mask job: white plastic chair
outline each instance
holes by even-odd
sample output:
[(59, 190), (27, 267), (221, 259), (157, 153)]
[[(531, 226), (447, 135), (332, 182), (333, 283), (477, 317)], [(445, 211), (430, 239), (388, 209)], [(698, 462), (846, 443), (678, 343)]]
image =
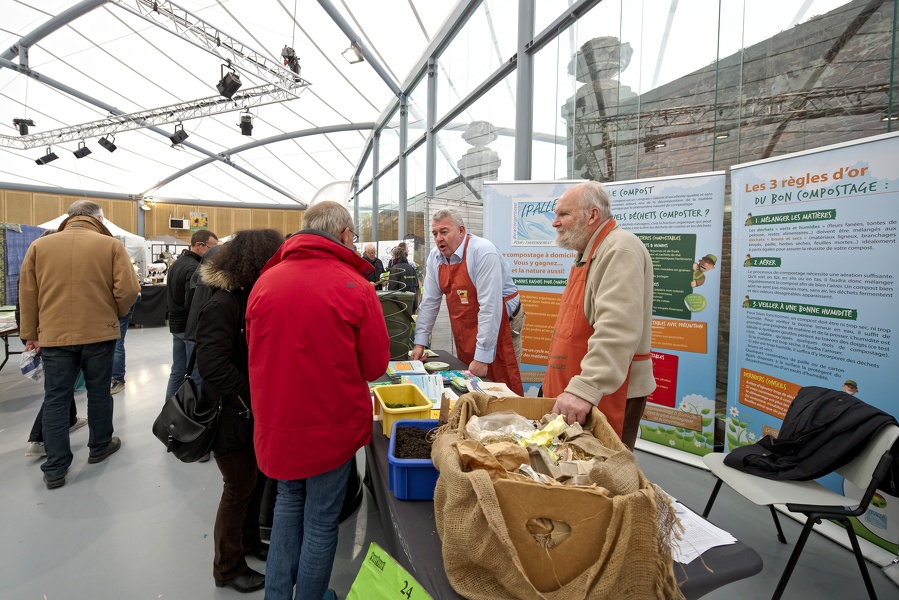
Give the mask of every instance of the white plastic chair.
[(868, 571), (849, 517), (857, 517), (866, 512), (878, 486), (887, 473), (893, 461), (891, 449), (899, 437), (899, 426), (891, 424), (882, 428), (870, 441), (862, 452), (851, 461), (835, 471), (863, 491), (862, 499), (855, 499), (831, 491), (815, 481), (782, 481), (763, 478), (724, 465), (724, 453), (715, 453), (704, 455), (703, 460), (717, 478), (716, 483), (702, 516), (708, 516), (722, 483), (726, 483), (735, 491), (755, 504), (768, 506), (774, 519), (780, 542), (787, 543), (773, 505), (785, 505), (789, 511), (804, 514), (807, 520), (771, 600), (779, 600), (782, 595), (803, 548), (814, 525), (824, 519), (836, 520), (845, 527), (870, 598), (876, 600), (876, 595)]

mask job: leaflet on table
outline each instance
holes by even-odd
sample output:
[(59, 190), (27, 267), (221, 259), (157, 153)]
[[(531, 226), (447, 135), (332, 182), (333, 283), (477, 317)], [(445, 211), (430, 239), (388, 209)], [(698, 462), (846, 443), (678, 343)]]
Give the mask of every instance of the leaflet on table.
[(433, 375), (404, 375), (400, 377), (400, 383), (411, 383), (417, 386), (431, 401), (435, 408), (439, 409), (444, 386), (442, 376), (435, 374)]
[(396, 377), (404, 375), (427, 375), (423, 362), (419, 360), (410, 360), (406, 361), (390, 361), (388, 364), (387, 375), (391, 377)]

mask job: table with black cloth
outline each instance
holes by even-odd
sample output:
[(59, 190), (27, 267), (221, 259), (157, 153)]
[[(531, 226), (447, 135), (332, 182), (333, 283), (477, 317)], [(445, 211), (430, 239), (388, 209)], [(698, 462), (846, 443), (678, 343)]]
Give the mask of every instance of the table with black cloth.
[[(383, 433), (380, 420), (373, 423), (372, 441), (366, 448), (366, 481), (377, 503), (381, 522), (388, 544), (386, 549), (395, 560), (406, 569), (435, 600), (454, 600), (462, 598), (450, 585), (444, 567), (441, 541), (437, 532), (432, 501), (409, 501), (397, 500), (389, 488), (388, 438)], [(693, 600), (729, 583), (757, 574), (762, 570), (762, 559), (753, 549), (738, 540), (735, 544), (712, 548), (687, 565), (675, 563), (674, 569), (681, 591), (688, 600)], [(437, 350), (439, 356), (432, 359), (449, 363), (452, 370), (463, 369), (468, 367), (446, 351)]]
[(159, 326), (164, 326), (166, 322), (167, 306), (166, 285), (142, 285), (140, 298), (135, 305), (130, 324), (140, 326), (154, 327)]

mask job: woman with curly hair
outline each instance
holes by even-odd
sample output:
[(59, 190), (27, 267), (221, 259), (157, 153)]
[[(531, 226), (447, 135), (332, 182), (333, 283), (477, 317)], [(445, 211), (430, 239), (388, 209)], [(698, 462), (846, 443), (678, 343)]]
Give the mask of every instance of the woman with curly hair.
[(213, 576), (217, 587), (227, 586), (243, 593), (263, 589), (266, 577), (248, 566), (245, 557), (249, 555), (265, 561), (269, 547), (261, 541), (259, 530), (260, 505), (266, 478), (258, 469), (253, 442), (253, 422), (248, 371), (248, 352), (245, 331), (245, 316), (248, 296), (262, 268), (275, 253), (285, 238), (272, 228), (238, 231), (209, 262), (200, 267), (202, 283), (214, 290), (202, 308), (198, 321), (195, 350), (202, 383), (200, 387), (200, 409), (222, 404), (217, 433), (211, 450), (224, 480), (223, 492), (215, 520)]

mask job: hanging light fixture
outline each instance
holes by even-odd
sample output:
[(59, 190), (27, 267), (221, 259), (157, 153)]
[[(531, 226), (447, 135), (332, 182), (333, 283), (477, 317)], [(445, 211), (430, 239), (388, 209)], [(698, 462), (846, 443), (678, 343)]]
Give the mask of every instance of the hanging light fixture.
[(78, 146), (77, 150), (73, 152), (74, 156), (78, 159), (80, 159), (86, 156), (91, 154), (92, 152), (86, 145), (84, 141), (81, 141)]
[(247, 136), (251, 136), (253, 127), (253, 119), (252, 114), (249, 113), (249, 109), (247, 109), (247, 112), (241, 115), (239, 124), (242, 135)]
[(13, 123), (18, 129), (21, 136), (27, 135), (29, 132), (29, 126), (33, 126), (35, 125), (32, 119), (18, 118), (14, 118)]
[(228, 68), (230, 69), (228, 73), (224, 73), (225, 65), (221, 65), (222, 77), (216, 87), (220, 95), (228, 99), (231, 99), (241, 86), (242, 84), (238, 73), (231, 67), (229, 62)]
[(190, 136), (183, 130), (183, 124), (179, 122), (175, 128), (175, 132), (169, 138), (171, 141), (173, 147), (179, 145), (184, 141)]
[(99, 145), (104, 148), (110, 152), (114, 152), (117, 148), (114, 142), (114, 136), (106, 136), (98, 140)]
[(47, 150), (45, 155), (35, 160), (37, 165), (43, 165), (58, 159), (58, 155), (52, 152), (50, 147), (48, 145)]
[(349, 64), (355, 64), (364, 61), (364, 57), (355, 42), (352, 42), (350, 47), (345, 50), (342, 54)]

